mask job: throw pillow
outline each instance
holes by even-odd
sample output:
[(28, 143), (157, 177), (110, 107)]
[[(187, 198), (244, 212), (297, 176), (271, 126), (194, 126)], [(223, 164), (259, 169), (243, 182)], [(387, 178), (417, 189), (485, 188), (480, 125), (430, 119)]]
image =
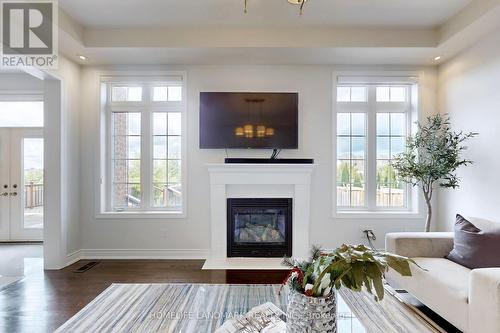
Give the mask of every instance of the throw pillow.
[(500, 267), (500, 256), (497, 254), (500, 253), (500, 223), (495, 227), (490, 230), (481, 230), (462, 216), (457, 213), (455, 226), (454, 247), (447, 257), (450, 260), (471, 269), (479, 268)]

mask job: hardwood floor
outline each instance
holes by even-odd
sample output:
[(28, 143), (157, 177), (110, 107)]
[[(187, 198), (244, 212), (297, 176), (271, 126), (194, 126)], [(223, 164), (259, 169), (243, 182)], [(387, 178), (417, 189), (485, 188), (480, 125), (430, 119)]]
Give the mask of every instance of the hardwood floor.
[(0, 332), (52, 332), (113, 283), (230, 283), (234, 284), (261, 283), (282, 283), (288, 271), (202, 271), (203, 260), (101, 260), (98, 265), (83, 273), (77, 273), (73, 271), (89, 261), (84, 260), (58, 271), (51, 271), (33, 270), (21, 280), (0, 290)]

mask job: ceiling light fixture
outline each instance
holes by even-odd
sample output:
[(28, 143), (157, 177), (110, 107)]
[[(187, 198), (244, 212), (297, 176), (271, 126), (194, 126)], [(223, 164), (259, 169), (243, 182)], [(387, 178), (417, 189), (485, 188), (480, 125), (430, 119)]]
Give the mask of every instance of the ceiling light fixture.
[(79, 55), (79, 59), (83, 61), (86, 61), (88, 58), (87, 57), (83, 55)]
[[(305, 4), (308, 0), (287, 0), (288, 2), (289, 3), (295, 5), (300, 6), (300, 15), (304, 14), (303, 13), (303, 9)], [(247, 6), (248, 0), (244, 0), (244, 12), (246, 15), (247, 11)]]
[(441, 58), (441, 56), (437, 56), (433, 59), (436, 61), (439, 61)]

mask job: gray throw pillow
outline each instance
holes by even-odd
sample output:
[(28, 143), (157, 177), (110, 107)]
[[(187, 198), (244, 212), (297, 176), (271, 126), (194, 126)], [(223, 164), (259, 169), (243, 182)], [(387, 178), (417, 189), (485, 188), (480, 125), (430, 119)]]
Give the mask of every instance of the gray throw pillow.
[(454, 247), (447, 257), (450, 260), (471, 269), (479, 268), (500, 267), (500, 238), (500, 224), (490, 230), (481, 230), (462, 216), (457, 213), (455, 226)]

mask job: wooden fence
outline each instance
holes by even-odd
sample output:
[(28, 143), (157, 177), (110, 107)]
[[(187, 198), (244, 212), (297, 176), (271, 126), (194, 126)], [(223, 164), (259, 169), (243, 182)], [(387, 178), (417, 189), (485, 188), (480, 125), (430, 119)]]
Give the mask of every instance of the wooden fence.
[[(365, 188), (353, 187), (350, 192), (348, 187), (337, 187), (337, 204), (340, 206), (365, 206)], [(376, 201), (378, 206), (385, 206), (400, 207), (404, 206), (404, 191), (399, 189), (392, 189), (390, 192), (388, 188), (384, 188), (377, 190)]]

